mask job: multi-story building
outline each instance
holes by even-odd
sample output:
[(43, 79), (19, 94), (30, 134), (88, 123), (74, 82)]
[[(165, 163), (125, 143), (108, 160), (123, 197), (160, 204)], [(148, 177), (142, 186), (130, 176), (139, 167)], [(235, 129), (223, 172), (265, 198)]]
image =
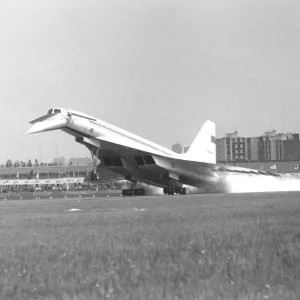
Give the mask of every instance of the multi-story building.
[(296, 140), (287, 140), (283, 141), (283, 159), (286, 160), (290, 160), (294, 161), (296, 160), (300, 160), (300, 140), (298, 139), (294, 139)]
[(226, 142), (227, 158), (227, 162), (228, 160), (233, 161), (239, 161), (248, 160), (247, 141), (247, 139), (243, 137), (228, 137), (226, 134)]
[(217, 161), (226, 161), (227, 159), (227, 155), (226, 138), (224, 137), (222, 138), (216, 139), (216, 157)]
[[(216, 160), (220, 162), (240, 162), (240, 163), (252, 161), (276, 161), (291, 160), (295, 161), (300, 159), (300, 145), (299, 134), (285, 133), (276, 133), (276, 130), (265, 132), (262, 136), (256, 137), (240, 137), (237, 130), (232, 133), (226, 133), (226, 136), (221, 138), (216, 139)], [(178, 143), (172, 146), (172, 150), (178, 153), (184, 153), (188, 150), (189, 146), (183, 146)]]
[(227, 133), (225, 137), (217, 139), (217, 148), (216, 152), (217, 156), (217, 161), (244, 161), (255, 160), (259, 157), (257, 155), (258, 143), (257, 138), (253, 138), (239, 137), (237, 131), (231, 133)]
[(269, 161), (274, 160), (278, 161), (291, 159), (296, 160), (300, 158), (300, 147), (299, 134), (285, 133), (287, 134), (279, 133), (277, 135), (276, 130), (265, 132), (262, 136), (256, 137), (239, 137), (237, 131), (226, 134), (226, 137), (217, 139), (217, 161), (234, 161), (238, 162), (247, 161)]
[(257, 137), (249, 137), (251, 138), (247, 138), (247, 142), (251, 143), (250, 144), (249, 149), (250, 149), (249, 154), (248, 156), (250, 161), (258, 161), (259, 159), (259, 138)]
[(293, 158), (297, 160), (300, 156), (299, 145), (299, 134), (295, 134), (289, 133), (284, 134), (282, 133), (276, 134), (276, 130), (269, 132), (265, 132), (264, 135), (259, 137), (259, 161), (278, 160), (288, 160)]
[(177, 144), (172, 145), (172, 151), (177, 152), (175, 153), (182, 154), (183, 152), (183, 146), (179, 143), (175, 143)]
[(185, 153), (189, 150), (190, 146), (191, 145), (184, 145), (183, 148), (183, 153)]
[(173, 151), (179, 154), (186, 153), (188, 150), (190, 146), (191, 145), (182, 145), (179, 143), (172, 145), (172, 151)]

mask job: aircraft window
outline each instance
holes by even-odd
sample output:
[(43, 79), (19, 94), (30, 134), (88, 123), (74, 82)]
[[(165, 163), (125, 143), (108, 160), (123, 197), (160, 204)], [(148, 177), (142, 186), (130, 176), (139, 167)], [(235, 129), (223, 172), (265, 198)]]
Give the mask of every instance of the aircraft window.
[(152, 156), (150, 155), (146, 155), (148, 156), (143, 156), (144, 160), (147, 165), (154, 164), (155, 164), (155, 162)]
[(134, 156), (134, 159), (137, 165), (140, 166), (145, 165), (145, 163), (142, 156)]
[(54, 109), (54, 111), (52, 112), (57, 113), (61, 113), (61, 110), (59, 109)]

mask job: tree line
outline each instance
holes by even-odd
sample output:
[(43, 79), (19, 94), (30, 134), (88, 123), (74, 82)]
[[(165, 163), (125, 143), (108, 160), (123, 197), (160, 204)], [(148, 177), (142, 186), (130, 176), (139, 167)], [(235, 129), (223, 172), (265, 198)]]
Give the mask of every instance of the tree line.
[[(42, 166), (57, 166), (61, 165), (55, 162), (50, 163), (44, 162), (40, 162), (36, 159), (32, 162), (33, 161), (29, 159), (27, 162), (23, 161), (21, 161), (17, 160), (13, 162), (11, 159), (7, 159), (6, 163), (4, 164), (0, 164), (1, 169), (2, 168), (21, 167), (25, 167)], [(70, 165), (72, 164), (71, 162)]]

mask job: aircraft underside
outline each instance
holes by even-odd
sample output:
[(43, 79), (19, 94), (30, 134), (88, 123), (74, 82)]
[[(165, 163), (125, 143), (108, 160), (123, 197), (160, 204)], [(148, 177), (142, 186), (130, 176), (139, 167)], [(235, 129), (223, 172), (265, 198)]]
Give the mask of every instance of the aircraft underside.
[(169, 161), (160, 160), (154, 155), (149, 154), (129, 156), (126, 157), (118, 155), (116, 150), (112, 156), (112, 151), (104, 148), (91, 147), (90, 145), (86, 145), (94, 155), (96, 155), (100, 162), (95, 169), (94, 174), (90, 174), (90, 181), (96, 180), (100, 176), (96, 175), (101, 173), (103, 169), (109, 170), (121, 176), (130, 183), (131, 187), (123, 190), (122, 192), (123, 196), (141, 195), (145, 195), (145, 189), (138, 187), (138, 183), (143, 183), (152, 186), (162, 188), (164, 194), (172, 195), (177, 194), (186, 194), (186, 188), (182, 185), (187, 185), (202, 188), (206, 186), (209, 187), (208, 182), (199, 180), (199, 178), (193, 178), (190, 176), (186, 176), (183, 174), (179, 175), (171, 168), (175, 169), (173, 165), (168, 165)]

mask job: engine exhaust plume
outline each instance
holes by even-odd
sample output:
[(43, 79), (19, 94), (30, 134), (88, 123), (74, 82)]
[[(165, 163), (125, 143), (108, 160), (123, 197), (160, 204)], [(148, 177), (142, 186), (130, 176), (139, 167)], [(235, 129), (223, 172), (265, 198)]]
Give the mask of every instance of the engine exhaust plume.
[(186, 189), (186, 193), (189, 194), (202, 194), (208, 191), (204, 188), (199, 188), (187, 185), (184, 185), (184, 186)]
[(142, 183), (137, 183), (137, 188), (143, 188), (145, 191), (145, 195), (157, 196), (158, 195), (163, 195), (163, 189), (159, 187), (152, 186)]
[(225, 179), (229, 194), (230, 193), (239, 193), (258, 192), (295, 191), (300, 191), (300, 178), (295, 176), (285, 175), (281, 177), (261, 176), (253, 175), (255, 176), (249, 175), (228, 175)]

